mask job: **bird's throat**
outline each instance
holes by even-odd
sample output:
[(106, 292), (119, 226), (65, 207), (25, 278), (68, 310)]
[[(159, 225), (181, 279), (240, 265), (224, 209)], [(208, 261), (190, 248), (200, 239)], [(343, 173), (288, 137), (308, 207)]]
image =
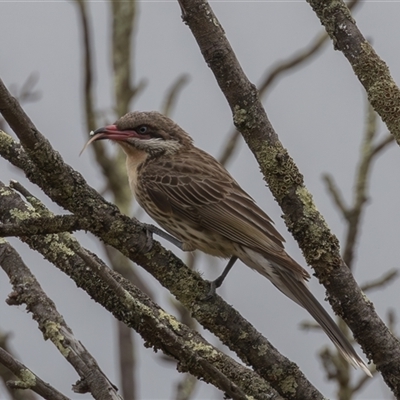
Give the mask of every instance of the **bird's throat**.
[(149, 155), (145, 151), (136, 149), (132, 147), (127, 148), (123, 148), (127, 156), (126, 161), (126, 166), (129, 182), (130, 187), (136, 198), (136, 193), (138, 181), (138, 172), (139, 166), (143, 164), (146, 160)]

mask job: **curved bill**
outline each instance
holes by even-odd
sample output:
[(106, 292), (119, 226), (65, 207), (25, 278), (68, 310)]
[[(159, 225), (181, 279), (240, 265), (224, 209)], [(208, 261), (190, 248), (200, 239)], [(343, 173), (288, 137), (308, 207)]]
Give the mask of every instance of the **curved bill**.
[(83, 152), (84, 152), (89, 145), (95, 141), (100, 139), (107, 135), (105, 134), (107, 133), (101, 133), (95, 134), (97, 133), (93, 132), (94, 131), (90, 132), (90, 136), (92, 136), (84, 146), (80, 152), (79, 155), (80, 157)]

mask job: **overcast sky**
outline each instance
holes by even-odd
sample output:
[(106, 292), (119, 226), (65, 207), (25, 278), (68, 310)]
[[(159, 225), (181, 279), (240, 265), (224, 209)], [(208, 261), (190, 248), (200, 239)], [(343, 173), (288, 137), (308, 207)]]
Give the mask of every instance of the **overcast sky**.
[[(264, 102), (269, 117), (277, 133), (299, 167), (318, 207), (339, 239), (343, 239), (344, 223), (332, 204), (321, 179), (322, 172), (333, 174), (347, 201), (351, 201), (351, 191), (365, 119), (366, 102), (364, 91), (344, 56), (328, 42), (318, 57), (299, 70), (293, 71), (277, 83)], [(42, 95), (40, 101), (23, 106), (36, 125), (69, 164), (82, 173), (89, 184), (101, 190), (102, 180), (89, 151), (79, 158), (78, 154), (86, 139), (82, 93), (82, 51), (77, 9), (72, 1), (14, 1), (0, 3), (0, 66), (0, 76), (8, 87), (22, 84), (32, 72), (39, 73), (38, 88)], [(138, 26), (134, 52), (134, 80), (146, 79), (149, 84), (133, 105), (136, 110), (160, 110), (167, 88), (183, 73), (189, 74), (190, 81), (183, 91), (172, 118), (192, 135), (197, 145), (215, 156), (220, 154), (231, 126), (231, 113), (188, 28), (182, 23), (178, 3), (174, 1), (144, 2), (139, 3)], [(220, 1), (211, 3), (249, 79), (256, 85), (269, 68), (310, 43), (323, 28), (312, 10), (304, 1)], [(302, 331), (298, 325), (308, 317), (306, 313), (276, 290), (266, 279), (262, 279), (239, 262), (230, 274), (219, 293), (259, 330), (285, 355), (298, 364), (312, 383), (328, 397), (334, 397), (334, 386), (325, 380), (317, 354), (323, 345), (331, 345), (323, 333)], [(356, 260), (355, 276), (360, 284), (378, 277), (390, 269), (399, 267), (400, 252), (399, 239), (400, 216), (398, 211), (400, 150), (394, 145), (375, 162), (371, 181), (370, 200), (364, 220)], [(58, 270), (16, 240), (11, 240), (77, 336), (95, 357), (106, 374), (118, 385), (114, 319)], [(4, 301), (11, 289), (6, 275), (0, 269), (0, 330), (13, 333), (11, 344), (21, 360), (43, 379), (74, 399), (69, 387), (79, 378), (50, 342), (44, 342), (41, 333), (23, 307), (9, 307)], [(354, 14), (360, 29), (389, 66), (395, 81), (400, 82), (400, 28), (398, 22), (400, 2), (364, 2)], [(242, 144), (229, 168), (232, 174), (272, 218), (287, 241), (287, 251), (305, 267), (305, 262), (297, 245), (285, 228), (279, 207), (266, 187), (251, 152)], [(96, 68), (96, 108), (106, 110), (112, 103), (109, 6), (107, 2), (93, 1), (90, 5), (91, 26), (95, 40)], [(137, 337), (140, 365), (140, 399), (171, 399), (174, 384), (181, 378), (173, 366), (163, 361)], [(399, 281), (382, 290), (368, 293), (382, 319), (389, 308), (399, 312)], [(375, 378), (358, 398), (367, 399), (391, 398), (381, 378)], [(163, 307), (172, 312), (168, 294), (151, 276), (142, 270), (142, 275), (151, 285)], [(219, 262), (202, 257), (199, 267), (206, 279), (214, 279), (221, 271)], [(21, 173), (0, 159), (0, 179), (6, 183), (11, 179), (27, 182)], [(208, 385), (200, 384), (195, 399), (219, 399), (222, 394)], [(94, 251), (101, 249), (97, 239), (79, 232), (81, 243)], [(314, 278), (310, 284), (313, 293), (323, 302), (324, 291)], [(39, 195), (56, 212), (63, 212), (27, 183), (27, 187)], [(0, 386), (0, 399), (7, 399), (4, 389)], [(218, 340), (207, 334), (209, 340), (219, 346)], [(380, 124), (380, 135), (386, 134), (386, 128)]]

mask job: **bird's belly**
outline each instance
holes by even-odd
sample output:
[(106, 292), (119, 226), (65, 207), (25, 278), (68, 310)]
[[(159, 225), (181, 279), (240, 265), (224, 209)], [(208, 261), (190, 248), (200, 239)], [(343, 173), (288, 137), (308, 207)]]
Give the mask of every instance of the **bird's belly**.
[(172, 218), (169, 216), (157, 214), (147, 209), (146, 212), (164, 229), (182, 242), (184, 246), (184, 250), (188, 251), (199, 250), (211, 255), (224, 258), (230, 258), (234, 252), (234, 244), (219, 234), (208, 230), (189, 221), (180, 219), (176, 217)]

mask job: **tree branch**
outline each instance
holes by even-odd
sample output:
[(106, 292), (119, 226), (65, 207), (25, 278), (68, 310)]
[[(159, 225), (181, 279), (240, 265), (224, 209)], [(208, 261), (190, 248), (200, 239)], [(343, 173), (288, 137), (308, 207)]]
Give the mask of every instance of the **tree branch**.
[[(188, 269), (178, 258), (154, 241), (150, 251), (144, 252), (148, 238), (141, 224), (135, 220), (120, 214), (117, 208), (104, 200), (98, 193), (88, 186), (80, 174), (64, 163), (57, 153), (48, 148), (49, 153), (43, 152), (40, 144), (36, 147), (41, 154), (37, 162), (45, 168), (40, 170), (28, 157), (19, 144), (15, 142), (7, 135), (0, 132), (0, 154), (15, 165), (23, 169), (31, 181), (37, 184), (56, 202), (78, 215), (91, 226), (88, 230), (110, 245), (118, 249), (149, 272), (181, 302), (204, 327), (214, 333), (246, 363), (251, 365), (258, 374), (271, 383), (278, 392), (289, 399), (299, 397), (321, 399), (322, 395), (310, 384), (296, 366), (283, 356), (250, 324), (218, 296), (208, 303), (201, 301), (210, 285), (200, 278), (198, 274)], [(17, 117), (22, 110), (18, 108), (11, 116), (15, 129), (21, 129), (23, 135), (32, 130), (40, 142), (41, 136), (36, 129), (26, 125)], [(75, 263), (72, 269), (66, 267), (78, 286), (90, 284), (90, 276), (85, 279), (84, 266), (77, 276), (78, 267)], [(94, 298), (105, 291), (97, 288), (92, 292), (85, 285), (85, 289)], [(46, 252), (45, 257), (51, 262), (61, 261), (53, 255)], [(288, 394), (287, 381), (293, 382), (293, 386)], [(25, 238), (31, 246), (36, 242), (31, 238)], [(277, 376), (276, 372), (277, 368), (283, 372)], [(2, 104), (0, 84), (0, 110)], [(52, 179), (56, 175), (58, 179)]]
[(166, 95), (161, 108), (163, 114), (169, 116), (170, 116), (175, 105), (177, 101), (178, 96), (180, 92), (183, 88), (189, 81), (189, 77), (187, 74), (183, 74), (179, 76), (169, 89)]
[(48, 234), (66, 232), (73, 232), (73, 231), (85, 229), (78, 217), (74, 215), (55, 215), (57, 216), (44, 217), (40, 217), (24, 220), (18, 223), (14, 223), (0, 224), (0, 236), (4, 237), (15, 236), (26, 236), (42, 234)]
[(348, 219), (349, 210), (345, 203), (345, 202), (341, 193), (339, 189), (335, 183), (334, 179), (331, 175), (327, 174), (323, 174), (322, 178), (325, 183), (328, 190), (336, 206), (340, 211), (344, 217), (344, 218)]
[[(197, 377), (213, 384), (234, 398), (242, 398), (242, 391), (248, 395), (258, 399), (276, 398), (281, 399), (269, 385), (254, 372), (242, 366), (206, 342), (199, 334), (180, 323), (172, 316), (167, 313), (128, 281), (114, 271), (107, 268), (101, 260), (87, 250), (82, 249), (77, 241), (68, 233), (56, 235), (26, 237), (22, 239), (32, 248), (38, 251), (47, 259), (68, 275), (96, 301), (100, 303), (122, 322), (139, 332), (147, 344), (157, 350), (161, 350), (179, 361), (178, 368), (182, 373), (188, 371)], [(0, 186), (0, 208), (5, 212), (0, 216), (6, 220), (24, 217), (29, 219), (29, 214), (34, 212), (12, 191), (4, 186)], [(202, 280), (194, 272), (188, 271), (197, 278), (197, 285)], [(220, 315), (214, 308), (215, 318), (221, 319)], [(221, 312), (227, 311), (223, 303)], [(50, 249), (48, 245), (50, 241), (52, 245)], [(231, 381), (229, 387), (227, 381)]]
[(11, 387), (14, 389), (30, 389), (44, 398), (48, 400), (69, 400), (69, 399), (50, 385), (42, 380), (24, 365), (18, 361), (10, 354), (0, 347), (0, 363), (10, 370), (15, 375), (19, 378), (19, 381), (7, 382), (7, 386)]
[(381, 288), (391, 283), (398, 277), (399, 273), (398, 269), (394, 269), (390, 271), (389, 271), (378, 278), (369, 282), (365, 283), (361, 286), (361, 289), (365, 292), (369, 291), (373, 289)]
[[(55, 305), (46, 295), (33, 275), (23, 262), (18, 253), (3, 239), (0, 243), (0, 265), (9, 277), (14, 289), (7, 300), (8, 305), (17, 305), (26, 304), (27, 310), (33, 314), (33, 318), (37, 321), (40, 329), (46, 339), (50, 339), (60, 352), (75, 369), (96, 400), (97, 398), (102, 400), (111, 399), (116, 400), (120, 399), (114, 387), (102, 372), (94, 359), (79, 341), (75, 339), (71, 329), (68, 327), (63, 318), (57, 311)], [(33, 375), (29, 381), (32, 382)]]
[[(361, 218), (367, 204), (370, 173), (374, 159), (385, 147), (393, 141), (392, 136), (383, 138), (377, 145), (373, 144), (377, 133), (377, 114), (370, 105), (368, 105), (366, 129), (365, 129), (360, 154), (360, 159), (357, 166), (353, 192), (353, 200), (351, 206), (345, 206), (344, 201), (339, 190), (335, 185), (332, 177), (327, 175), (323, 176), (334, 202), (343, 217), (345, 218), (347, 227), (346, 236), (344, 244), (343, 258), (347, 266), (351, 269), (353, 265), (354, 254), (360, 230)], [(351, 385), (351, 377), (349, 369), (337, 370), (335, 374), (339, 388), (338, 391), (340, 399), (345, 399), (349, 398), (349, 393), (354, 393), (361, 388), (364, 383), (360, 385)], [(327, 371), (331, 371), (333, 366), (338, 366), (338, 354), (331, 362), (327, 359), (333, 355), (329, 352), (324, 353), (324, 365)], [(342, 320), (338, 320), (339, 326), (344, 333), (349, 337), (348, 327), (344, 324)], [(376, 283), (381, 285), (394, 278), (394, 274), (391, 274), (382, 281)]]
[(249, 81), (242, 70), (218, 20), (206, 0), (180, 0), (180, 4), (184, 11), (183, 18), (195, 37), (206, 62), (210, 67), (231, 108), (235, 125), (242, 134), (258, 162), (268, 186), (284, 212), (284, 218), (288, 228), (298, 242), (308, 262), (314, 269), (317, 277), (327, 290), (329, 301), (335, 312), (343, 318), (368, 357), (372, 359), (384, 376), (385, 380), (394, 393), (400, 395), (400, 344), (376, 313), (371, 302), (366, 299), (357, 285), (350, 271), (341, 258), (338, 240), (329, 229), (325, 221), (313, 203), (312, 197), (304, 185), (303, 177), (295, 164), (280, 142), (270, 123), (259, 99), (256, 88)]
[(390, 74), (389, 69), (386, 64), (376, 53), (372, 47), (363, 36), (344, 1), (340, 0), (330, 0), (326, 1), (314, 0), (307, 0), (310, 5), (322, 23), (333, 42), (335, 49), (342, 51), (352, 67), (360, 82), (364, 87), (367, 93), (369, 101), (374, 109), (381, 117), (386, 124), (391, 134), (395, 137), (398, 144), (400, 144), (400, 114), (398, 111), (400, 108), (400, 91)]
[[(6, 365), (6, 364), (0, 361), (0, 378), (9, 395), (12, 400), (37, 400), (37, 397), (33, 391), (19, 390), (15, 390), (8, 386), (7, 382), (15, 380), (16, 379), (21, 379), (10, 370)], [(9, 343), (9, 339), (12, 334), (8, 333), (4, 333), (0, 331), (0, 348), (10, 355), (13, 358), (15, 358), (10, 348)]]

